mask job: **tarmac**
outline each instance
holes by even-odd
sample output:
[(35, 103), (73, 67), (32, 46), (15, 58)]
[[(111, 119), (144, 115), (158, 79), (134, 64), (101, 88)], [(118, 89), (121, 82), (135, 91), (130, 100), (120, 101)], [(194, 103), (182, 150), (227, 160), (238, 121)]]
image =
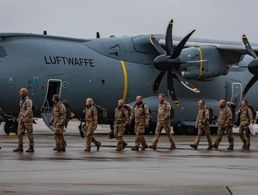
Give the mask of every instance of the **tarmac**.
[[(251, 140), (252, 144), (251, 152), (241, 151), (241, 142), (237, 135), (235, 135), (235, 150), (231, 152), (226, 150), (227, 146), (227, 141), (225, 135), (218, 150), (207, 151), (206, 139), (204, 136), (198, 150), (193, 150), (188, 146), (194, 141), (195, 136), (174, 136), (177, 145), (177, 149), (173, 151), (168, 150), (169, 144), (166, 136), (161, 136), (157, 151), (150, 150), (137, 152), (129, 150), (134, 143), (134, 136), (126, 136), (125, 139), (128, 143), (128, 147), (122, 152), (115, 152), (116, 140), (111, 140), (104, 134), (110, 130), (104, 128), (99, 130), (96, 138), (102, 142), (102, 146), (98, 152), (94, 146), (91, 153), (84, 152), (85, 140), (79, 137), (76, 129), (66, 133), (66, 138), (68, 145), (66, 153), (58, 153), (53, 151), (54, 143), (52, 132), (44, 129), (45, 127), (38, 125), (35, 131), (35, 153), (31, 154), (25, 153), (13, 153), (12, 151), (17, 145), (17, 136), (6, 136), (1, 131), (0, 142), (2, 149), (0, 152), (0, 194), (20, 194), (24, 195), (39, 194), (46, 194), (50, 195), (55, 194), (61, 195), (72, 194), (92, 194), (96, 195), (107, 194), (143, 194), (196, 195), (212, 194), (221, 195), (228, 195), (232, 194), (237, 195), (258, 195), (258, 137), (253, 136)], [(148, 144), (151, 143), (153, 136), (146, 136)], [(28, 146), (28, 141), (25, 137), (25, 150)], [(213, 135), (212, 140), (216, 139)]]

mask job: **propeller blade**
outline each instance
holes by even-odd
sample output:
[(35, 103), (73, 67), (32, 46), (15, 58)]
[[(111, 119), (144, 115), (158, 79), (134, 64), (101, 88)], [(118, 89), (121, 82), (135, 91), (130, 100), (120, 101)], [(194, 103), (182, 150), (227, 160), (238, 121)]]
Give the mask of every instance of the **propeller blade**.
[(182, 75), (177, 71), (172, 72), (175, 74), (182, 84), (184, 86), (188, 89), (196, 93), (200, 93), (200, 90), (196, 87), (192, 86), (183, 76), (182, 78)]
[(159, 54), (166, 54), (166, 52), (160, 45), (154, 36), (155, 35), (151, 35), (150, 37), (150, 41), (151, 43)]
[(167, 84), (169, 96), (170, 96), (177, 107), (179, 104), (179, 102), (176, 96), (175, 90), (174, 89), (173, 76), (171, 72), (169, 70), (167, 73)]
[(162, 71), (162, 73), (161, 71), (155, 80), (153, 86), (153, 92), (156, 93), (157, 93), (162, 79), (165, 73), (165, 71)]
[(177, 58), (181, 53), (181, 52), (185, 45), (188, 40), (195, 31), (194, 29), (193, 31), (188, 34), (188, 35), (183, 38), (177, 46), (175, 50), (171, 56), (172, 59)]
[(243, 33), (242, 40), (244, 45), (246, 49), (252, 57), (257, 58), (257, 56), (253, 49), (252, 48), (248, 40), (246, 35), (244, 34)]
[(254, 84), (257, 80), (257, 78), (258, 77), (254, 76), (252, 78), (248, 83), (245, 88), (243, 92), (243, 96), (244, 98), (247, 94), (247, 93), (249, 90)]
[(172, 33), (173, 23), (173, 19), (171, 19), (168, 25), (166, 33), (166, 38), (165, 36), (166, 42), (166, 49), (167, 55), (171, 56), (171, 55), (173, 52), (173, 44)]

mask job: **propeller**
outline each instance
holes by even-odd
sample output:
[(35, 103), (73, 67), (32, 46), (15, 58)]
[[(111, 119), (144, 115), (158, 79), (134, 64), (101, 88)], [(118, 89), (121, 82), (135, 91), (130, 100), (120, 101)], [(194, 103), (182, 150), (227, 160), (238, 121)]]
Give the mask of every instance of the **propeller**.
[(247, 94), (250, 88), (255, 84), (258, 79), (258, 60), (257, 55), (253, 49), (252, 48), (248, 40), (246, 35), (244, 34), (243, 33), (242, 40), (244, 45), (247, 51), (254, 59), (248, 65), (248, 69), (250, 73), (254, 75), (251, 79), (247, 84), (243, 92), (243, 96), (244, 98)]
[(181, 61), (179, 57), (186, 43), (191, 36), (195, 31), (195, 30), (192, 31), (181, 40), (178, 45), (174, 48), (173, 41), (172, 33), (173, 25), (173, 18), (169, 23), (167, 27), (165, 39), (165, 49), (162, 47), (156, 39), (154, 35), (150, 35), (150, 41), (153, 46), (160, 55), (157, 56), (154, 60), (154, 65), (157, 69), (161, 71), (155, 80), (153, 86), (153, 93), (157, 93), (158, 90), (161, 82), (165, 74), (167, 73), (167, 87), (169, 96), (170, 96), (176, 105), (180, 105), (176, 95), (174, 87), (174, 83), (173, 78), (177, 78), (186, 88), (196, 93), (200, 92), (197, 88), (193, 86), (184, 78), (179, 70), (181, 64), (190, 63), (196, 63), (201, 61)]

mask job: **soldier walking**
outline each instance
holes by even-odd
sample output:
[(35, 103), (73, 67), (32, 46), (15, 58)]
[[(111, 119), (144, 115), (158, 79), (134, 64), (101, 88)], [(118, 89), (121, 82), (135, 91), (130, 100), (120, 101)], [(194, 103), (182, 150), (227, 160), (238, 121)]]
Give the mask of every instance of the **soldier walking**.
[(116, 109), (115, 110), (115, 115), (114, 128), (115, 136), (118, 141), (117, 147), (116, 151), (122, 151), (125, 147), (127, 144), (124, 140), (124, 134), (126, 126), (128, 125), (130, 120), (129, 116), (129, 112), (128, 111), (124, 106), (124, 102), (121, 98), (118, 102), (118, 105)]
[(35, 152), (34, 151), (34, 146), (33, 127), (33, 108), (32, 110), (33, 105), (32, 101), (29, 97), (28, 95), (28, 91), (26, 88), (22, 88), (19, 92), (21, 98), (20, 103), (20, 112), (18, 116), (18, 147), (12, 151), (15, 152), (23, 152), (23, 137), (27, 131), (27, 133), (29, 141), (29, 149), (25, 151), (31, 153)]
[(227, 150), (233, 150), (234, 146), (234, 142), (232, 126), (232, 120), (233, 118), (231, 109), (228, 107), (226, 101), (223, 99), (219, 101), (220, 110), (218, 120), (218, 127), (217, 136), (215, 141), (213, 145), (213, 148), (218, 149), (218, 147), (221, 141), (224, 134), (224, 132), (226, 132), (229, 144), (229, 148), (228, 146)]
[(254, 120), (252, 110), (249, 108), (247, 100), (242, 100), (241, 105), (240, 112), (239, 110), (240, 122), (239, 131), (239, 135), (243, 144), (242, 149), (245, 150), (250, 150), (250, 133), (249, 126), (251, 123), (254, 124)]
[(210, 134), (209, 121), (209, 111), (205, 104), (205, 102), (204, 100), (200, 100), (198, 103), (199, 109), (197, 116), (197, 117), (196, 121), (195, 126), (198, 130), (198, 131), (195, 142), (193, 144), (189, 145), (196, 150), (198, 147), (200, 140), (201, 137), (204, 133), (207, 139), (208, 145), (207, 151), (208, 150), (212, 150), (212, 142)]
[(167, 102), (164, 94), (159, 94), (159, 98), (160, 102), (158, 109), (157, 124), (155, 131), (155, 135), (152, 143), (153, 144), (148, 147), (151, 148), (154, 150), (156, 150), (160, 135), (160, 134), (163, 128), (165, 130), (166, 134), (167, 135), (171, 146), (170, 145), (170, 150), (172, 150), (176, 149), (176, 147), (171, 134), (171, 115), (171, 105)]
[(149, 127), (150, 114), (149, 113), (149, 107), (145, 104), (142, 101), (142, 96), (137, 96), (136, 99), (136, 103), (132, 111), (131, 117), (130, 118), (131, 122), (133, 122), (135, 123), (135, 127), (134, 128), (136, 136), (135, 141), (135, 146), (131, 148), (133, 149), (131, 150), (138, 151), (139, 149), (140, 144), (142, 147), (142, 151), (144, 151), (148, 146), (145, 139), (144, 135), (145, 131), (146, 130), (144, 129)]
[(98, 152), (101, 145), (101, 143), (95, 139), (94, 134), (95, 130), (97, 129), (98, 121), (98, 115), (96, 107), (93, 105), (94, 103), (92, 98), (87, 98), (86, 101), (86, 110), (84, 111), (85, 113), (85, 120), (86, 124), (85, 124), (86, 142), (86, 147), (85, 151), (90, 152), (91, 150), (91, 143), (93, 143), (96, 145), (97, 149)]
[(66, 144), (66, 142), (63, 135), (64, 131), (66, 116), (66, 109), (64, 104), (60, 101), (60, 97), (57, 95), (53, 95), (52, 100), (54, 104), (54, 106), (51, 120), (50, 124), (52, 125), (53, 124), (55, 128), (55, 140), (56, 144), (55, 148), (53, 148), (54, 151), (61, 152), (65, 152)]

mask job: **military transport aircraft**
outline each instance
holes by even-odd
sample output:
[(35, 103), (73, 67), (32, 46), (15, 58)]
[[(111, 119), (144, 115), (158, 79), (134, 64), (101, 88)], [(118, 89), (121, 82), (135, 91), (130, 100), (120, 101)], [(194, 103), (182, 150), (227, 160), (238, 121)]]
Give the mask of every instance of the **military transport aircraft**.
[[(33, 100), (37, 117), (41, 116), (49, 127), (49, 119), (53, 104), (51, 98), (53, 94), (60, 94), (61, 98), (69, 101), (75, 114), (79, 118), (85, 102), (85, 97), (93, 97), (96, 103), (106, 110), (108, 122), (112, 124), (114, 111), (118, 99), (122, 98), (128, 103), (133, 105), (136, 95), (143, 95), (145, 103), (149, 105), (152, 113), (152, 126), (155, 125), (158, 101), (156, 92), (162, 92), (166, 93), (175, 110), (175, 117), (173, 121), (177, 134), (183, 129), (187, 134), (192, 132), (197, 110), (196, 101), (201, 98), (205, 99), (209, 107), (213, 109), (215, 114), (219, 111), (217, 101), (221, 98), (231, 101), (238, 107), (244, 95), (252, 105), (258, 108), (256, 97), (257, 92), (253, 86), (258, 77), (258, 59), (254, 51), (258, 51), (258, 44), (253, 44), (253, 50), (244, 34), (242, 39), (244, 46), (239, 42), (217, 41), (198, 39), (189, 39), (194, 32), (194, 30), (182, 39), (172, 36), (173, 20), (168, 23), (166, 35), (142, 35), (130, 37), (117, 37), (89, 39), (90, 40), (53, 36), (49, 36), (45, 31), (43, 35), (19, 33), (0, 33), (0, 105), (6, 132), (15, 131), (17, 126), (16, 118), (18, 113), (18, 92), (21, 87), (27, 87)], [(254, 59), (239, 64), (245, 54), (250, 54)]]

